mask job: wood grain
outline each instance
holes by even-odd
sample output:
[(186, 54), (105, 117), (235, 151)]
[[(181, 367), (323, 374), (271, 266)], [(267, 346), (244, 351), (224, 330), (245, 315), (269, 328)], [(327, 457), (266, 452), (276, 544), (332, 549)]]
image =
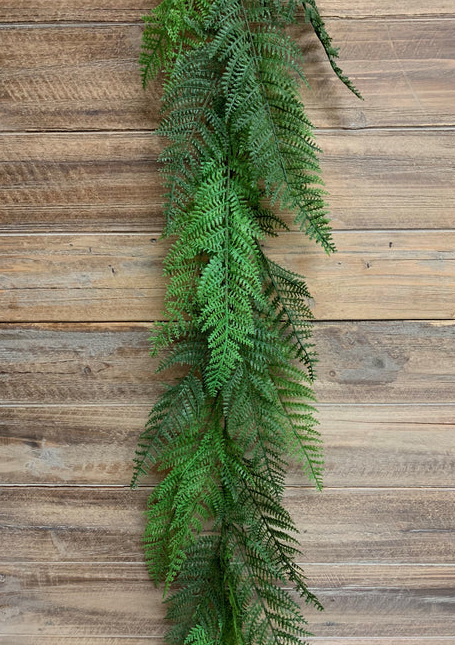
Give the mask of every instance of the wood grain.
[[(0, 319), (5, 322), (104, 321), (136, 321), (162, 319), (166, 281), (162, 278), (163, 262), (170, 243), (159, 239), (157, 234), (145, 235), (128, 234), (102, 235), (60, 235), (0, 236)], [(347, 319), (449, 319), (455, 317), (455, 231), (407, 231), (363, 232), (336, 232), (333, 237), (339, 252), (329, 258), (322, 249), (299, 232), (281, 234), (277, 239), (265, 241), (261, 245), (272, 260), (305, 276), (312, 296), (312, 309), (315, 317), (320, 320)]]
[[(455, 489), (397, 489), (327, 488), (322, 492), (295, 487), (286, 489), (284, 502), (301, 534), (299, 538), (303, 562), (340, 563), (346, 562), (383, 563), (452, 563), (455, 556), (455, 519), (453, 512)], [(3, 548), (0, 557), (1, 562), (121, 562), (142, 561), (141, 539), (144, 526), (143, 514), (149, 489), (131, 491), (126, 488), (34, 487), (15, 487), (1, 487), (0, 522)]]
[[(46, 22), (91, 21), (120, 21), (137, 21), (153, 7), (157, 5), (157, 0), (125, 0), (121, 2), (117, 0), (101, 0), (94, 5), (87, 0), (73, 0), (67, 1), (63, 4), (55, 0), (18, 0), (14, 2), (4, 0), (0, 7), (0, 22), (8, 23), (33, 22), (42, 23)], [(454, 6), (450, 0), (439, 0), (434, 3), (430, 4), (421, 0), (415, 0), (411, 3), (401, 6), (390, 0), (383, 0), (375, 4), (366, 1), (350, 3), (345, 0), (322, 0), (318, 3), (322, 16), (327, 17), (344, 17), (353, 18), (397, 16), (402, 17), (455, 16)]]
[[(158, 3), (157, 0), (101, 0), (94, 5), (87, 0), (70, 0), (62, 4), (56, 0), (34, 0), (30, 2), (26, 0), (18, 0), (14, 2), (5, 0), (0, 7), (0, 22), (9, 23), (33, 22), (104, 21), (136, 21)], [(345, 0), (321, 0), (318, 4), (321, 14), (325, 17), (355, 18), (376, 17), (430, 17), (455, 16), (454, 7), (450, 0), (438, 0), (432, 4), (419, 0), (400, 6), (390, 0), (383, 0), (375, 4), (366, 1), (350, 3)]]
[[(0, 645), (145, 645), (166, 645), (162, 637), (146, 636), (131, 638), (120, 636), (107, 637), (97, 636), (95, 643), (92, 637), (53, 636), (25, 635), (0, 636)], [(368, 638), (356, 637), (335, 637), (329, 638), (313, 637), (308, 639), (309, 645), (373, 645), (390, 645), (390, 637), (374, 637), (374, 641)], [(393, 645), (449, 645), (451, 637), (431, 637), (427, 638), (411, 637), (397, 638), (393, 637)]]
[[(128, 485), (131, 479), (133, 458), (138, 436), (144, 426), (152, 400), (148, 406), (47, 406), (2, 407), (0, 418), (0, 483), (5, 484), (80, 484)], [(327, 487), (381, 486), (455, 486), (455, 405), (319, 405), (320, 431), (324, 440), (326, 467), (324, 482)], [(297, 464), (290, 463), (287, 480), (288, 485), (305, 485), (306, 480)], [(142, 483), (156, 483), (159, 476), (154, 473)]]
[[(37, 133), (0, 135), (2, 158), (0, 165), (0, 231), (8, 232), (129, 231), (148, 231), (161, 229), (163, 224), (162, 211), (163, 197), (162, 180), (158, 173), (157, 157), (162, 148), (162, 141), (148, 133)], [(455, 131), (391, 131), (323, 132), (318, 134), (318, 144), (323, 148), (322, 169), (331, 207), (332, 225), (338, 229), (453, 229), (455, 220), (455, 198), (453, 188), (455, 177)], [(292, 216), (286, 221), (291, 226)]]
[[(173, 379), (173, 373), (154, 375), (157, 361), (147, 355), (149, 328), (146, 324), (36, 324), (0, 325), (0, 404), (90, 404), (103, 405), (108, 403), (150, 405), (160, 390), (159, 382)], [(455, 346), (454, 341), (455, 323), (442, 321), (409, 322), (403, 321), (377, 321), (371, 322), (332, 322), (315, 324), (314, 339), (319, 352), (318, 377), (315, 388), (319, 403), (453, 403)]]
[[(157, 127), (160, 81), (143, 93), (140, 84), (138, 60), (141, 34), (140, 25), (115, 25), (69, 26), (62, 27), (2, 27), (0, 33), (3, 56), (0, 89), (0, 131), (147, 129)], [(345, 21), (329, 20), (328, 25), (335, 42), (340, 44), (343, 67), (367, 98), (361, 103), (334, 77), (321, 47), (310, 27), (300, 25), (293, 30), (302, 47), (307, 63), (306, 72), (312, 90), (304, 90), (303, 97), (310, 117), (318, 127), (355, 128), (394, 126), (455, 126), (455, 58), (452, 19), (434, 20), (384, 20)]]
[[(66, 564), (40, 565), (2, 565), (4, 595), (2, 612), (4, 636), (38, 634), (42, 636), (90, 636), (90, 645), (98, 642), (98, 636), (162, 636), (165, 630), (160, 590), (155, 590), (141, 565), (125, 564), (70, 565)], [(315, 590), (325, 606), (323, 614), (304, 606), (303, 611), (309, 622), (309, 629), (319, 637), (314, 643), (338, 645), (337, 637), (350, 645), (371, 645), (370, 634), (387, 639), (378, 643), (401, 645), (400, 637), (417, 637), (417, 641), (407, 641), (405, 645), (422, 645), (421, 633), (428, 633), (436, 640), (426, 639), (426, 644), (439, 645), (438, 638), (449, 637), (454, 633), (455, 617), (451, 610), (454, 599), (452, 567), (344, 565), (307, 565), (306, 570), (310, 585)], [(79, 644), (70, 642), (66, 645), (89, 645), (83, 641)], [(107, 640), (102, 645), (112, 644)]]

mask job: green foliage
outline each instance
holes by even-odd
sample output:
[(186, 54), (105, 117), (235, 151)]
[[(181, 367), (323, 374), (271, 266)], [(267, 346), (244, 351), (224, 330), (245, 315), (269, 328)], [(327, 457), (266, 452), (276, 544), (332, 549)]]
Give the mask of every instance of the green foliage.
[(202, 28), (204, 17), (210, 5), (209, 0), (163, 0), (160, 4), (147, 15), (143, 17), (145, 24), (143, 35), (140, 59), (142, 82), (144, 87), (163, 69), (168, 69), (174, 60), (181, 54), (185, 47), (191, 47), (197, 45), (199, 38), (203, 35)]
[[(297, 0), (165, 0), (147, 17), (141, 59), (144, 85), (161, 69), (167, 71), (159, 133), (169, 141), (160, 158), (167, 190), (165, 236), (173, 238), (164, 268), (168, 283), (163, 320), (154, 327), (151, 353), (165, 351), (158, 370), (178, 369), (181, 377), (165, 391), (152, 410), (137, 450), (133, 486), (154, 467), (164, 474), (149, 499), (144, 543), (147, 565), (154, 582), (164, 582), (170, 628), (166, 640), (173, 645), (301, 645), (308, 635), (301, 609), (302, 602), (321, 608), (296, 561), (300, 558), (296, 527), (283, 505), (287, 459), (292, 455), (315, 486), (321, 489), (323, 462), (312, 388), (316, 358), (311, 339), (310, 293), (303, 278), (270, 260), (262, 249), (262, 240), (288, 228), (277, 211), (293, 209), (296, 224), (328, 252), (333, 250), (313, 130), (300, 99), (300, 83), (305, 81), (301, 52), (285, 30), (297, 20)], [(313, 1), (305, 2), (306, 13), (341, 80), (354, 89), (334, 62), (337, 55)]]
[(305, 10), (306, 19), (310, 22), (318, 38), (323, 46), (333, 70), (337, 76), (358, 98), (363, 100), (361, 94), (346, 75), (341, 70), (337, 63), (339, 56), (339, 49), (333, 46), (332, 39), (326, 30), (325, 24), (320, 14), (317, 6), (315, 0), (303, 0), (302, 3)]

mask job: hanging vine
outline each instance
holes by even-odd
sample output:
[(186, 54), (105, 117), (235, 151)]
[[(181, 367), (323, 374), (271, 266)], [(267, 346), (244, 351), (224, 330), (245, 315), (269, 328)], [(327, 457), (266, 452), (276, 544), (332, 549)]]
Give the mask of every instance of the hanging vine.
[(271, 261), (262, 251), (261, 240), (288, 228), (278, 213), (285, 209), (295, 212), (295, 224), (329, 253), (334, 251), (312, 126), (300, 98), (300, 84), (306, 82), (301, 51), (286, 29), (298, 20), (301, 5), (340, 80), (359, 97), (358, 92), (337, 66), (337, 55), (314, 1), (274, 0), (164, 0), (146, 17), (141, 62), (144, 86), (162, 70), (166, 72), (159, 133), (169, 141), (160, 158), (167, 191), (165, 236), (173, 240), (164, 265), (168, 283), (163, 322), (153, 328), (152, 354), (166, 350), (158, 371), (183, 365), (183, 376), (166, 390), (152, 410), (137, 450), (133, 486), (155, 466), (165, 475), (149, 498), (144, 543), (148, 570), (155, 583), (164, 583), (170, 625), (167, 642), (177, 645), (301, 645), (308, 634), (301, 611), (302, 601), (321, 609), (296, 561), (300, 557), (295, 523), (282, 504), (287, 458), (295, 456), (318, 489), (322, 484), (323, 455), (315, 417), (313, 389), (315, 354), (311, 339), (311, 312), (308, 306), (309, 293), (303, 278)]

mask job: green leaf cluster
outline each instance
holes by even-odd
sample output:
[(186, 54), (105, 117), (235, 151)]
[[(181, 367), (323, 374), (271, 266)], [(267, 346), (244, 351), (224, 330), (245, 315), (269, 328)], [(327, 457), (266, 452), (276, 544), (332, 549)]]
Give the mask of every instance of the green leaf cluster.
[[(308, 588), (299, 560), (298, 537), (294, 522), (283, 505), (287, 461), (292, 454), (318, 489), (322, 486), (323, 459), (314, 406), (313, 382), (316, 358), (311, 339), (310, 295), (304, 279), (266, 257), (263, 240), (288, 228), (279, 213), (286, 209), (295, 212), (295, 224), (328, 252), (334, 251), (312, 126), (300, 98), (300, 85), (306, 83), (301, 52), (286, 30), (297, 19), (299, 3), (293, 0), (165, 0), (147, 17), (141, 59), (144, 84), (161, 69), (166, 69), (160, 134), (169, 141), (160, 158), (167, 192), (165, 236), (173, 240), (163, 268), (168, 281), (164, 318), (153, 330), (152, 353), (164, 351), (159, 370), (180, 369), (181, 377), (166, 390), (152, 410), (137, 450), (133, 487), (154, 467), (164, 475), (149, 498), (144, 542), (147, 565), (154, 582), (164, 582), (170, 627), (166, 640), (173, 645), (301, 645), (308, 635), (301, 609), (302, 602), (322, 608)], [(302, 4), (333, 65), (337, 56), (313, 0)], [(354, 89), (336, 66), (335, 71), (350, 89)]]

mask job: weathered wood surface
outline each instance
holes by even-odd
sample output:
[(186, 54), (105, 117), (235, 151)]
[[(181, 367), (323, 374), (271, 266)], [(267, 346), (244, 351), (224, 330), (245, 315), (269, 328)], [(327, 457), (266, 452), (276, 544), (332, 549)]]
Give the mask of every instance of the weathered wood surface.
[[(85, 26), (0, 28), (2, 59), (0, 131), (128, 129), (148, 129), (156, 127), (159, 105), (159, 81), (145, 92), (141, 89), (137, 60), (140, 47), (141, 27), (137, 25)], [(344, 71), (351, 76), (366, 98), (362, 103), (346, 89), (332, 73), (323, 51), (310, 27), (298, 25), (295, 31), (307, 61), (307, 74), (312, 90), (305, 89), (303, 96), (310, 117), (318, 127), (355, 128), (414, 125), (455, 126), (455, 63), (454, 20), (384, 20), (328, 21), (328, 27), (340, 47)]]
[[(170, 242), (159, 241), (157, 234), (0, 236), (0, 319), (4, 321), (152, 321), (162, 318), (166, 281), (162, 277), (164, 259)], [(283, 233), (276, 239), (264, 241), (262, 245), (271, 259), (305, 276), (313, 298), (312, 310), (316, 318), (322, 320), (365, 319), (449, 319), (455, 317), (455, 231), (404, 231), (362, 232), (336, 232), (333, 237), (339, 252), (330, 257), (318, 246), (299, 232)]]
[[(58, 0), (19, 0), (15, 2), (4, 0), (0, 6), (0, 22), (9, 23), (33, 23), (83, 21), (110, 21), (114, 22), (137, 21), (153, 7), (158, 4), (158, 0), (125, 0), (121, 3), (117, 0), (100, 0), (94, 7), (91, 0), (72, 0), (62, 3)], [(354, 18), (377, 17), (428, 17), (455, 16), (455, 10), (451, 0), (439, 0), (433, 3), (429, 3), (422, 0), (414, 0), (401, 6), (391, 0), (385, 0), (375, 3), (365, 1), (352, 3), (345, 0), (322, 0), (318, 3), (322, 16), (327, 17), (340, 17)]]
[[(46, 404), (79, 403), (103, 405), (107, 403), (149, 405), (156, 397), (165, 376), (153, 374), (158, 362), (147, 355), (149, 327), (147, 323), (125, 324), (0, 324), (0, 404)], [(373, 321), (369, 322), (328, 322), (315, 324), (314, 339), (319, 352), (318, 377), (315, 388), (319, 403), (453, 403), (455, 346), (454, 341), (455, 323), (448, 321)], [(172, 379), (173, 373), (166, 373), (166, 379)]]
[[(145, 645), (166, 645), (164, 639), (158, 636), (142, 636), (135, 638), (131, 638), (120, 636), (107, 637), (97, 636), (95, 644), (92, 637), (55, 636), (23, 635), (10, 635), (0, 636), (1, 645)], [(374, 637), (374, 641), (368, 638), (356, 637), (332, 637), (327, 638), (316, 637), (308, 638), (308, 644), (314, 645), (391, 645), (390, 636)], [(410, 637), (399, 638), (393, 637), (393, 645), (449, 645), (451, 637), (432, 637), (428, 638)]]
[[(163, 144), (154, 134), (129, 133), (35, 133), (0, 135), (2, 158), (0, 165), (0, 232), (118, 231), (146, 231), (162, 229), (163, 179), (158, 175), (157, 158)], [(322, 132), (318, 134), (318, 144), (323, 148), (322, 169), (331, 207), (332, 225), (338, 229), (450, 229), (455, 227), (455, 131), (402, 131), (388, 130), (376, 132)]]
[[(2, 602), (2, 634), (54, 636), (89, 636), (93, 639), (90, 643), (98, 642), (97, 636), (162, 636), (165, 630), (161, 591), (154, 589), (141, 565), (126, 564), (26, 565), (3, 565), (1, 571), (5, 591)], [(401, 645), (399, 637), (421, 637), (422, 633), (429, 633), (438, 645), (438, 637), (450, 637), (455, 630), (454, 597), (452, 566), (410, 566), (406, 567), (359, 565), (312, 564), (305, 567), (311, 588), (315, 590), (327, 609), (323, 614), (304, 606), (304, 612), (309, 621), (309, 629), (323, 639), (334, 637), (335, 641), (314, 639), (314, 643), (336, 643), (339, 637), (347, 638), (348, 645), (354, 645), (354, 638), (367, 639), (355, 645), (376, 642), (377, 637), (388, 637), (383, 643)], [(422, 645), (423, 641), (407, 641), (406, 645)], [(374, 641), (367, 640), (374, 633)], [(425, 643), (434, 643), (430, 638)]]
[[(299, 537), (302, 553), (302, 562), (429, 563), (452, 563), (455, 556), (455, 518), (453, 512), (455, 489), (326, 488), (323, 493), (294, 486), (285, 491), (284, 502), (301, 533)], [(36, 562), (121, 562), (142, 561), (141, 539), (144, 526), (143, 511), (149, 491), (144, 488), (132, 491), (126, 488), (32, 487), (1, 487), (0, 524), (3, 528), (1, 562), (31, 561)]]
[[(121, 3), (117, 0), (102, 0), (96, 3), (96, 7), (88, 0), (70, 0), (63, 4), (57, 0), (34, 0), (30, 2), (26, 0), (19, 0), (15, 2), (5, 0), (0, 7), (0, 22), (9, 23), (33, 23), (81, 21), (111, 22), (137, 21), (153, 7), (158, 4), (158, 0), (125, 0)], [(391, 0), (383, 0), (375, 4), (367, 1), (351, 3), (346, 0), (319, 0), (318, 5), (321, 13), (325, 18), (332, 17), (338, 18), (423, 17), (448, 17), (455, 16), (455, 11), (451, 0), (439, 0), (434, 3), (429, 3), (422, 0), (414, 0), (401, 6)]]
[[(3, 320), (112, 320), (156, 318), (162, 292), (160, 248), (150, 241), (162, 227), (162, 190), (155, 164), (161, 143), (148, 132), (157, 126), (159, 83), (143, 93), (137, 66), (141, 30), (140, 17), (156, 0), (34, 0), (0, 1), (0, 132), (0, 231), (4, 233), (72, 233), (72, 239), (59, 235), (3, 237), (0, 285)], [(163, 605), (142, 564), (140, 544), (146, 489), (127, 491), (135, 439), (162, 387), (154, 372), (157, 362), (147, 356), (148, 324), (8, 324), (0, 325), (0, 560), (0, 645), (164, 645)], [(327, 607), (322, 615), (306, 610), (317, 645), (444, 645), (455, 639), (454, 588), (455, 330), (453, 322), (433, 321), (322, 322), (315, 325), (315, 340), (321, 358), (317, 388), (326, 454), (326, 489), (321, 495), (309, 489), (295, 465), (289, 467), (286, 501), (302, 531), (303, 560), (323, 563), (305, 565), (310, 583)], [(321, 47), (309, 28), (295, 28), (304, 49), (311, 89), (303, 97), (316, 126), (335, 229), (370, 229), (372, 233), (336, 233), (341, 253), (329, 260), (290, 235), (272, 249), (278, 261), (306, 274), (313, 285), (316, 315), (328, 318), (454, 318), (454, 234), (441, 229), (454, 229), (455, 106), (455, 6), (452, 0), (411, 3), (322, 0), (318, 3), (341, 53), (341, 63), (365, 95), (360, 103), (333, 77)], [(123, 234), (83, 236), (79, 232)], [(420, 234), (393, 229), (425, 229)]]
[[(5, 484), (69, 484), (128, 485), (131, 479), (133, 458), (138, 436), (144, 426), (152, 401), (146, 406), (49, 406), (3, 407), (0, 411), (0, 483)], [(455, 405), (346, 405), (326, 404), (319, 406), (320, 431), (324, 440), (326, 467), (324, 482), (327, 487), (362, 486), (455, 486)], [(306, 480), (297, 464), (290, 464), (286, 483), (290, 485), (305, 485)], [(154, 483), (160, 480), (155, 472), (143, 483)]]

